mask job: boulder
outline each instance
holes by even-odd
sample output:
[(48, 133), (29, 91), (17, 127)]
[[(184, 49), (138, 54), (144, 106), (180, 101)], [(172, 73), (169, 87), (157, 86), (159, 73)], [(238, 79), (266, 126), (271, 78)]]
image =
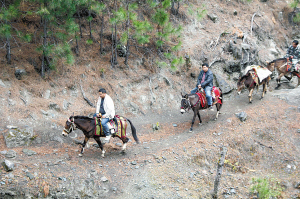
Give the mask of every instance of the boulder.
[(219, 88), (221, 88), (223, 94), (229, 93), (232, 89), (230, 85), (226, 82), (227, 81), (220, 76), (221, 75), (215, 74), (217, 84)]
[(3, 168), (4, 166), (5, 171), (10, 172), (8, 171), (13, 171), (14, 169), (14, 163), (8, 160), (4, 160), (2, 163)]
[(23, 146), (28, 146), (31, 144), (33, 135), (33, 128), (28, 126), (27, 126), (20, 128), (15, 128), (11, 129), (10, 128), (8, 132), (4, 133), (4, 137), (6, 145), (9, 148)]

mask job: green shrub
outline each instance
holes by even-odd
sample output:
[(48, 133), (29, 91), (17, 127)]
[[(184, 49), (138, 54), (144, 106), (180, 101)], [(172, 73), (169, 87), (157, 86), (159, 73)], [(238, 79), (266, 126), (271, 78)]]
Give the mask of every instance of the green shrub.
[(280, 196), (281, 194), (282, 189), (279, 182), (276, 179), (272, 178), (262, 178), (258, 177), (260, 178), (252, 178), (252, 183), (251, 190), (250, 188), (251, 193), (259, 195), (258, 196), (258, 198), (263, 199), (268, 199), (274, 197)]

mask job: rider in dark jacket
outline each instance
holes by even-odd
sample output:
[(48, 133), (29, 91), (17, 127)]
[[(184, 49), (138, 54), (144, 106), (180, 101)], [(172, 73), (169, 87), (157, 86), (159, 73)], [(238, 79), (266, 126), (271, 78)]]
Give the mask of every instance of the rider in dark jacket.
[(211, 70), (209, 70), (209, 67), (207, 63), (203, 63), (205, 64), (202, 64), (202, 70), (199, 75), (197, 79), (197, 83), (195, 88), (191, 91), (192, 94), (196, 93), (198, 89), (203, 88), (206, 94), (207, 102), (210, 110), (214, 110), (213, 109), (211, 105), (212, 105), (212, 97), (211, 93), (213, 86), (213, 74)]
[[(292, 73), (295, 69), (295, 63), (297, 63), (299, 59), (300, 53), (300, 48), (298, 47), (298, 43), (300, 43), (296, 40), (295, 39), (292, 43), (292, 45), (290, 45), (287, 51), (285, 58), (287, 58), (287, 60), (291, 59), (290, 61), (292, 61), (292, 63), (291, 71)], [(293, 61), (293, 59), (297, 61), (295, 62), (293, 62), (292, 59)]]

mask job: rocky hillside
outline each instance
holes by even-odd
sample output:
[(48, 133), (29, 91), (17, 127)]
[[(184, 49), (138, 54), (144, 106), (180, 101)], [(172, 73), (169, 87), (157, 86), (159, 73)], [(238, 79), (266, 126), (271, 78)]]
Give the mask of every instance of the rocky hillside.
[[(129, 67), (123, 65), (124, 58), (120, 57), (118, 66), (111, 68), (109, 54), (99, 59), (96, 47), (86, 45), (81, 47), (85, 50), (73, 66), (63, 65), (56, 71), (47, 71), (45, 80), (35, 71), (34, 52), (35, 46), (24, 46), (18, 51), (13, 52), (16, 58), (12, 66), (4, 64), (5, 55), (4, 48), (0, 49), (0, 116), (1, 122), (0, 129), (4, 136), (15, 127), (22, 133), (29, 134), (25, 139), (17, 140), (8, 147), (2, 135), (0, 141), (1, 157), (15, 164), (14, 171), (10, 172), (0, 169), (0, 196), (15, 198), (29, 197), (70, 198), (93, 198), (103, 195), (108, 198), (164, 198), (163, 194), (168, 198), (206, 198), (211, 190), (215, 171), (214, 163), (218, 161), (219, 146), (229, 146), (227, 182), (224, 192), (239, 192), (239, 195), (222, 194), (234, 198), (250, 198), (249, 192), (251, 177), (256, 176), (263, 178), (265, 174), (273, 174), (280, 173), (285, 185), (284, 198), (298, 197), (294, 187), (299, 180), (295, 171), (298, 166), (297, 129), (300, 129), (297, 95), (292, 95), (288, 104), (272, 97), (273, 93), (269, 94), (265, 102), (258, 101), (258, 93), (253, 108), (247, 104), (247, 93), (238, 98), (235, 91), (236, 82), (245, 67), (252, 64), (263, 65), (268, 61), (284, 56), (286, 49), (293, 39), (299, 38), (297, 26), (291, 25), (288, 14), (292, 12), (288, 1), (259, 1), (222, 0), (218, 1), (185, 1), (180, 10), (180, 17), (173, 16), (172, 22), (183, 25), (182, 48), (178, 55), (185, 57), (186, 62), (175, 71), (165, 66), (158, 65), (159, 58), (155, 54), (146, 56), (136, 51), (129, 61)], [(109, 160), (103, 160), (98, 157), (99, 149), (93, 148), (82, 160), (77, 157), (78, 147), (73, 143), (74, 139), (83, 139), (80, 130), (71, 138), (62, 138), (60, 134), (66, 120), (71, 114), (88, 116), (95, 111), (93, 106), (98, 98), (99, 87), (105, 87), (115, 103), (117, 114), (131, 117), (140, 130), (139, 135), (143, 144), (138, 146), (131, 142), (128, 156), (118, 156), (119, 145), (109, 147)], [(213, 113), (203, 113), (209, 125), (197, 129), (194, 136), (186, 132), (190, 124), (191, 116), (182, 117), (178, 115), (181, 97), (181, 93), (188, 92), (195, 86), (197, 76), (200, 71), (199, 67), (203, 62), (208, 62), (215, 76), (214, 84), (221, 87), (225, 94), (224, 98), (227, 103), (224, 107), (225, 115), (217, 124), (210, 121), (213, 117)], [(208, 10), (206, 16), (200, 21), (188, 15), (188, 5)], [(247, 123), (240, 123), (233, 113), (246, 111), (253, 118)], [(158, 122), (165, 125), (156, 134), (151, 127)], [(283, 84), (283, 88), (294, 88), (297, 83), (294, 78), (290, 83)], [(287, 98), (285, 89), (275, 94), (283, 98)], [(269, 90), (273, 91), (275, 84), (272, 80)], [(290, 126), (290, 114), (296, 118)], [(254, 175), (248, 174), (253, 170), (261, 172)], [(245, 126), (249, 126), (249, 132), (244, 132)], [(174, 129), (173, 122), (181, 128)], [(255, 164), (259, 168), (253, 168), (248, 165)], [(290, 131), (294, 135), (288, 140)], [(162, 175), (169, 172), (172, 177)], [(140, 191), (147, 196), (136, 194)], [(267, 124), (263, 128), (257, 125)], [(223, 126), (232, 126), (223, 130)], [(179, 158), (184, 160), (176, 164)], [(222, 134), (227, 136), (218, 139)], [(242, 179), (243, 183), (236, 185)], [(81, 184), (84, 179), (86, 184)], [(107, 182), (112, 184), (100, 184)], [(250, 141), (246, 138), (252, 137)]]

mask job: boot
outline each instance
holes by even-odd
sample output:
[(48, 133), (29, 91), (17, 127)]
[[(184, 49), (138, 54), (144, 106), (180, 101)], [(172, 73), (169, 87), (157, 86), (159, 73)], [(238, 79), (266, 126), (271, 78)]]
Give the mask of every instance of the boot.
[(105, 144), (106, 143), (109, 143), (111, 136), (112, 135), (107, 135), (104, 139)]

